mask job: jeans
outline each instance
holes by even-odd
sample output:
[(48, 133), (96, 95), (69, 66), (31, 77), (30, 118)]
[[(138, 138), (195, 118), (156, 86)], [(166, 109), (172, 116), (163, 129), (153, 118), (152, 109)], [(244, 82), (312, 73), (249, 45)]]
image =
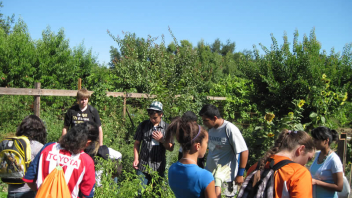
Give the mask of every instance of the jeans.
[[(152, 179), (152, 176), (150, 174), (144, 173), (138, 169), (137, 168), (136, 173), (139, 177), (142, 183), (143, 188), (147, 188), (145, 187), (150, 184)], [(161, 178), (155, 182), (157, 182), (157, 183), (161, 182), (160, 179), (161, 181), (164, 177), (164, 173), (158, 173)], [(140, 197), (141, 194), (141, 190), (140, 189), (138, 193)], [(154, 189), (153, 190), (154, 192)]]
[(28, 191), (24, 192), (9, 192), (7, 196), (7, 198), (35, 198), (36, 194), (36, 192), (32, 191)]

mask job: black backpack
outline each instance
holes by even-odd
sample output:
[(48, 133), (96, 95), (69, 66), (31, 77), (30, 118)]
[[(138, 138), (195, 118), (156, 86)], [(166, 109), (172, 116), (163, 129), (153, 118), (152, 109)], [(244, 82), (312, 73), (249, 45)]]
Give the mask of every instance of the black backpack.
[(253, 182), (254, 176), (259, 169), (259, 166), (257, 166), (256, 170), (249, 174), (242, 185), (238, 195), (237, 198), (272, 198), (274, 197), (275, 183), (274, 175), (275, 177), (275, 172), (282, 167), (290, 163), (294, 163), (293, 161), (289, 160), (283, 160), (276, 164), (275, 164), (273, 159), (271, 157), (268, 161), (270, 162), (269, 168), (264, 168), (260, 173), (261, 176), (259, 181), (253, 186)]

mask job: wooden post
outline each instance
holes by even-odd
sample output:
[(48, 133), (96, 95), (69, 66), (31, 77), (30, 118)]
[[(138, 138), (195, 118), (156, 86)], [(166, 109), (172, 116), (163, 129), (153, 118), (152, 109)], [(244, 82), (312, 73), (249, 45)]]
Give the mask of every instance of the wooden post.
[(125, 92), (124, 96), (124, 100), (123, 113), (123, 118), (125, 118), (126, 112), (126, 104), (127, 96), (127, 92)]
[(78, 80), (78, 90), (82, 89), (81, 88), (81, 83), (82, 79), (80, 77)]
[(340, 138), (338, 141), (338, 151), (337, 153), (340, 158), (343, 165), (343, 170), (345, 170), (346, 162), (346, 158), (347, 142), (347, 134), (345, 133), (341, 133)]
[[(35, 95), (34, 98), (34, 106), (33, 111), (34, 109), (34, 114), (39, 117), (40, 117), (40, 95)], [(40, 82), (36, 82), (35, 85), (35, 89), (39, 89), (40, 91), (41, 84)]]

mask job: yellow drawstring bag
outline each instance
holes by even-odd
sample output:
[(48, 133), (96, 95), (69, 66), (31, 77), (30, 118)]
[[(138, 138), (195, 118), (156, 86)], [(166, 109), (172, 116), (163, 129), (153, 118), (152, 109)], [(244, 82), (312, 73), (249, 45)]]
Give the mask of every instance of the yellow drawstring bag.
[(61, 166), (56, 166), (56, 168), (47, 176), (42, 184), (39, 189), (36, 195), (36, 198), (70, 198), (71, 194), (65, 180), (64, 172)]

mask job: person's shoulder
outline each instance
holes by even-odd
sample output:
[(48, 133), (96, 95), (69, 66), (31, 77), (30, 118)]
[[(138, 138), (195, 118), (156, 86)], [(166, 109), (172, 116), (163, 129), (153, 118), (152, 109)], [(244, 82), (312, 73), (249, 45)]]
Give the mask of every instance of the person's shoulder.
[(30, 140), (30, 143), (31, 147), (42, 147), (45, 146), (41, 143), (35, 140)]
[(141, 128), (145, 128), (147, 126), (151, 123), (149, 119), (147, 120), (142, 121), (139, 125)]
[(227, 129), (236, 130), (240, 131), (239, 130), (238, 127), (231, 122), (226, 120), (224, 120), (224, 123)]
[(160, 126), (165, 129), (167, 128), (169, 124), (167, 123), (162, 119), (161, 118)]
[(94, 162), (91, 156), (90, 156), (86, 153), (85, 152), (81, 152), (80, 154), (80, 158), (85, 161), (86, 166), (94, 166)]

